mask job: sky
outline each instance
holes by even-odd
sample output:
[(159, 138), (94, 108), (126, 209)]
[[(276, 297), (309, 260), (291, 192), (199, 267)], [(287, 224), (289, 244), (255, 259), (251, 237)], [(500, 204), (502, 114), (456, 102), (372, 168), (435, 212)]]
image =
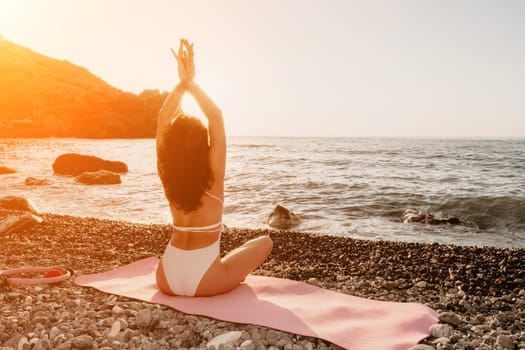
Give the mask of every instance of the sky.
[[(244, 136), (423, 137), (525, 137), (525, 2), (519, 0), (495, 1), (477, 0), (395, 0), (315, 0), (183, 0), (89, 0), (0, 0), (0, 33), (4, 38), (48, 56), (69, 61), (84, 67), (119, 89), (138, 93), (145, 89), (171, 90), (178, 80), (176, 63), (168, 48), (177, 48), (179, 37), (188, 38), (195, 46), (196, 80), (222, 109), (228, 134)], [(183, 110), (196, 114), (200, 113), (191, 98), (185, 97)]]

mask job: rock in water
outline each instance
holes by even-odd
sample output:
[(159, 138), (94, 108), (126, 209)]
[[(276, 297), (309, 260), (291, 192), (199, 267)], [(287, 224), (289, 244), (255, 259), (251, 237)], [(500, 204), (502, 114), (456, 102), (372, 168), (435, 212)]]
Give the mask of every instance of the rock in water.
[(75, 180), (80, 183), (91, 185), (96, 184), (121, 184), (121, 179), (119, 174), (109, 171), (104, 170), (100, 170), (95, 172), (85, 172), (76, 177)]
[(456, 225), (461, 223), (457, 217), (452, 217), (444, 219), (439, 219), (434, 217), (433, 214), (425, 212), (421, 210), (413, 209), (406, 209), (403, 213), (400, 220), (404, 223), (409, 223), (416, 222), (433, 225), (448, 224)]
[(13, 196), (0, 197), (0, 208), (30, 212), (37, 215), (37, 211), (31, 203), (30, 201), (22, 197)]
[(17, 172), (15, 170), (4, 166), (0, 166), (0, 175), (3, 174), (9, 174)]
[(77, 176), (84, 172), (93, 172), (101, 170), (105, 170), (118, 173), (127, 172), (128, 168), (124, 162), (106, 160), (93, 156), (71, 153), (59, 155), (53, 164), (53, 169), (56, 174)]
[(297, 215), (281, 205), (277, 205), (269, 216), (268, 219), (268, 224), (273, 227), (279, 229), (288, 229), (297, 225), (300, 224), (301, 220), (298, 215)]

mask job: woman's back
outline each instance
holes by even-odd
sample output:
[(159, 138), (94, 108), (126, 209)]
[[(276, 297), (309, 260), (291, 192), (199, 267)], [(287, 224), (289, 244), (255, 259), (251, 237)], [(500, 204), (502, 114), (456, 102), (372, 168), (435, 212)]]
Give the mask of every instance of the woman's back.
[(194, 211), (186, 213), (182, 210), (178, 210), (172, 204), (170, 207), (173, 218), (173, 232), (171, 242), (172, 245), (180, 249), (188, 250), (202, 248), (211, 244), (220, 238), (220, 234), (222, 227), (222, 220), (223, 200), (216, 196), (210, 192), (206, 191), (201, 199), (202, 205)]

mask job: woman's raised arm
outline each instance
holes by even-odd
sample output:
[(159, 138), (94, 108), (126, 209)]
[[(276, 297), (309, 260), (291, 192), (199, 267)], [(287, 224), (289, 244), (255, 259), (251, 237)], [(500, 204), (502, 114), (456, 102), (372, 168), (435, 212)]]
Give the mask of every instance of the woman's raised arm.
[(208, 129), (210, 140), (210, 165), (213, 173), (214, 181), (211, 191), (216, 191), (216, 194), (223, 195), (226, 160), (226, 154), (227, 150), (226, 141), (225, 128), (222, 113), (218, 106), (213, 101), (200, 87), (198, 84), (193, 81), (189, 83), (187, 90), (193, 97), (205, 115), (208, 121)]
[(188, 44), (187, 40), (181, 39), (177, 55), (173, 49), (170, 49), (178, 64), (178, 73), (180, 81), (175, 87), (165, 101), (159, 111), (156, 136), (157, 142), (157, 150), (163, 141), (162, 139), (164, 131), (171, 121), (174, 116), (182, 113), (181, 106), (182, 97), (186, 91), (188, 85), (193, 79), (195, 72), (193, 62), (193, 46)]

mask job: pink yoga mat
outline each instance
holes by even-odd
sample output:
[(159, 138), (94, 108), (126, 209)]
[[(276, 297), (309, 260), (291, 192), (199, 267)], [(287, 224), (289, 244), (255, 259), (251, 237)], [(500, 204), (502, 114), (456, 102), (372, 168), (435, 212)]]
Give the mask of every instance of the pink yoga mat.
[(93, 287), (102, 291), (148, 302), (163, 304), (186, 313), (206, 316), (221, 320), (239, 323), (259, 325), (306, 336), (320, 338), (348, 349), (358, 350), (365, 349), (404, 350), (414, 345), (428, 334), (429, 327), (437, 321), (435, 311), (421, 304), (377, 301), (343, 294), (300, 282), (279, 278), (251, 275), (238, 287), (226, 294), (210, 297), (195, 297), (169, 296), (160, 292), (155, 283), (155, 271), (159, 260), (153, 256), (107, 272), (80, 276), (75, 279), (76, 285)]

